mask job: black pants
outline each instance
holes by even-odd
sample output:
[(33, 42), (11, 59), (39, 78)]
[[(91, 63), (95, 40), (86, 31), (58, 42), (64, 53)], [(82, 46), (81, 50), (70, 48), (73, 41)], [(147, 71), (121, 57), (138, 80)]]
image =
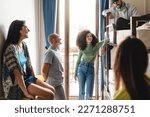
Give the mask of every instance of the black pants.
[(130, 20), (125, 19), (121, 17), (117, 19), (116, 24), (116, 30), (119, 30), (130, 29)]
[[(116, 24), (116, 30), (121, 30), (130, 29), (130, 20), (125, 19), (121, 17), (117, 19)], [(140, 26), (144, 24), (146, 22), (138, 22), (138, 26)]]

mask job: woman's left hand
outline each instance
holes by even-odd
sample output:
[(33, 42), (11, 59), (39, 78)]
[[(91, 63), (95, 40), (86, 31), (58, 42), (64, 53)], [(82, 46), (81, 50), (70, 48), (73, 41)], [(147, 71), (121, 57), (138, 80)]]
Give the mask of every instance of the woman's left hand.
[(105, 48), (101, 48), (101, 54), (104, 54), (105, 52)]

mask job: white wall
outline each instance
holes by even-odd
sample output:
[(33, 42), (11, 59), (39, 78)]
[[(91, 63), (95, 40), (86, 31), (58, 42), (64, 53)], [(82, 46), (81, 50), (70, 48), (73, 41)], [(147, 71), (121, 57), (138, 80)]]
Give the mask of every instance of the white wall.
[(131, 3), (135, 5), (138, 9), (141, 15), (150, 13), (150, 7), (148, 5), (150, 4), (150, 0), (123, 0), (127, 2), (127, 3)]
[(150, 9), (149, 4), (150, 6), (150, 0), (145, 0), (145, 10), (146, 14), (150, 14)]
[(39, 56), (38, 58), (39, 46), (38, 48), (39, 44), (39, 32), (38, 34), (39, 28), (39, 18), (38, 14), (39, 0), (0, 0), (0, 27), (4, 28), (2, 29), (5, 37), (6, 38), (9, 26), (12, 21), (17, 19), (21, 20), (25, 20), (26, 22), (26, 24), (30, 30), (29, 34), (29, 38), (25, 40), (28, 45), (30, 55), (32, 64), (34, 69), (37, 75), (40, 71), (39, 65)]

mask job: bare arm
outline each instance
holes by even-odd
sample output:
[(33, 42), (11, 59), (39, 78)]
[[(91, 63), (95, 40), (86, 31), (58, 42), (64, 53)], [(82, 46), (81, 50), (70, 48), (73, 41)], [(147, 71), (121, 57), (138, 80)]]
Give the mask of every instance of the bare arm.
[(76, 64), (75, 68), (74, 79), (77, 80), (77, 70), (81, 60), (82, 54), (83, 54), (81, 50), (80, 50)]
[(36, 76), (35, 75), (33, 68), (31, 66), (31, 70), (32, 76)]
[(44, 78), (45, 82), (47, 80), (48, 72), (50, 65), (51, 64), (45, 63), (44, 62), (42, 69), (42, 74)]
[(26, 97), (30, 99), (34, 99), (34, 97), (28, 93), (24, 80), (23, 76), (17, 68), (14, 70), (14, 74), (19, 86), (23, 92)]

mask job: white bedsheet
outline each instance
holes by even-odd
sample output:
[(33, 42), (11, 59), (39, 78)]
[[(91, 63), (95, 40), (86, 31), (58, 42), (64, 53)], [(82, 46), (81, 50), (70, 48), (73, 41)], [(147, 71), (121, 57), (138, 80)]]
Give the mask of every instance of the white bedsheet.
[[(137, 30), (137, 37), (142, 40), (147, 48), (148, 49), (150, 49), (150, 29), (149, 27), (141, 26), (142, 27), (138, 27)], [(117, 45), (121, 43), (121, 41), (123, 41), (127, 36), (131, 35), (131, 30), (120, 30), (118, 31), (117, 32)], [(118, 46), (116, 47), (114, 47), (111, 51), (111, 65), (113, 69), (114, 62), (116, 51)], [(150, 74), (150, 53), (149, 55), (149, 63), (147, 71), (148, 74)], [(110, 41), (113, 42), (113, 32), (110, 32), (110, 36), (109, 34), (110, 38)]]
[(142, 40), (147, 48), (148, 49), (150, 49), (150, 28), (141, 28), (137, 29), (137, 37)]
[[(141, 39), (144, 43), (148, 50), (149, 48), (150, 50), (150, 28), (142, 26), (140, 27), (138, 27), (137, 30), (137, 38)], [(131, 30), (118, 30), (117, 33), (117, 44), (118, 44), (128, 36), (131, 35)], [(113, 31), (111, 31), (109, 37), (110, 35), (110, 41), (113, 42)]]

